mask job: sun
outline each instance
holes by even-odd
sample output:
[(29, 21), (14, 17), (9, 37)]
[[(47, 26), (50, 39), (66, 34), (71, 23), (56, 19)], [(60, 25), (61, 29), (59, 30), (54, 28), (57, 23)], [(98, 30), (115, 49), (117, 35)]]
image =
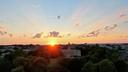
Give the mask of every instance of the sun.
[(50, 42), (50, 45), (53, 46), (57, 43), (54, 42)]
[(54, 46), (58, 43), (57, 42), (55, 39), (50, 39), (48, 43), (49, 45)]

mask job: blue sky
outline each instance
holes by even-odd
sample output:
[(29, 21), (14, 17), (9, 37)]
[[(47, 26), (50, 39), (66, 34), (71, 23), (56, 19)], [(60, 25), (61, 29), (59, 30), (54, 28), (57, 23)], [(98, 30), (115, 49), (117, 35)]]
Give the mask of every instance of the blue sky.
[[(124, 39), (127, 38), (128, 34), (127, 30), (128, 24), (128, 1), (126, 0), (0, 0), (0, 27), (2, 27), (5, 29), (0, 29), (0, 31), (7, 31), (8, 33), (4, 35), (0, 35), (1, 40), (0, 42), (1, 44), (20, 43), (32, 43), (47, 44), (48, 39), (50, 38), (43, 38), (49, 34), (49, 32), (53, 32), (55, 31), (60, 33), (58, 35), (62, 36), (62, 38), (57, 38), (58, 43), (67, 43), (67, 41), (76, 42), (74, 43), (93, 42), (120, 42), (128, 42), (128, 41)], [(98, 34), (98, 37), (86, 37), (88, 34), (96, 30), (100, 28), (100, 34)], [(115, 25), (113, 24), (117, 24), (117, 28), (115, 28), (111, 31), (106, 31), (105, 32), (104, 27), (109, 26), (109, 30), (110, 29)], [(44, 33), (38, 39), (34, 39), (34, 42), (33, 40), (33, 36), (42, 32)], [(14, 35), (11, 37), (7, 36), (10, 34)], [(115, 35), (117, 38), (112, 39)], [(18, 38), (21, 37), (23, 41), (22, 41)], [(78, 37), (82, 35), (82, 39)], [(68, 37), (67, 36), (68, 34), (72, 35)], [(16, 41), (12, 41), (13, 39), (18, 40)], [(58, 19), (57, 16), (61, 16)], [(120, 18), (121, 14), (123, 16)], [(105, 37), (105, 38), (102, 37), (106, 36)], [(73, 39), (76, 38), (76, 40)], [(123, 32), (123, 37), (122, 35)], [(32, 42), (29, 41), (31, 40)]]

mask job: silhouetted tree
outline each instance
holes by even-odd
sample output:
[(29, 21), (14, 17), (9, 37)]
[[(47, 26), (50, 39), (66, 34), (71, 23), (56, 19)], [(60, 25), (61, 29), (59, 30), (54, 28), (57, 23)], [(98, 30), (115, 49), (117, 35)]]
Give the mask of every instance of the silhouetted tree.
[(117, 72), (117, 71), (114, 64), (109, 60), (107, 59), (106, 59), (102, 60), (102, 61), (98, 63), (98, 69), (99, 71), (97, 72)]
[(81, 72), (96, 72), (96, 68), (94, 64), (90, 61), (86, 63), (81, 70)]

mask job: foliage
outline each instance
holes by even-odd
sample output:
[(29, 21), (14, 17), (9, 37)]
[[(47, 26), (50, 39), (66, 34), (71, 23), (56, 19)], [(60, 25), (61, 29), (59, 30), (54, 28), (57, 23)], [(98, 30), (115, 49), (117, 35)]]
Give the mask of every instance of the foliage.
[(90, 61), (86, 63), (83, 67), (81, 71), (82, 72), (96, 72), (96, 68), (94, 64)]
[(96, 65), (98, 65), (98, 69), (99, 71), (97, 72), (117, 72), (117, 71), (114, 64), (109, 60), (107, 59), (105, 59), (103, 60)]
[[(128, 65), (127, 61), (120, 59), (120, 54), (117, 50), (100, 47), (96, 44), (97, 45), (80, 45), (76, 46), (76, 49), (81, 50), (82, 57), (80, 58), (64, 58), (63, 55), (58, 56), (54, 57), (52, 57), (46, 53), (44, 49), (40, 48), (34, 51), (26, 52), (21, 48), (15, 48), (15, 50), (13, 51), (8, 50), (4, 52), (1, 52), (0, 50), (0, 72), (128, 72)], [(4, 56), (1, 55), (5, 54), (4, 55)]]

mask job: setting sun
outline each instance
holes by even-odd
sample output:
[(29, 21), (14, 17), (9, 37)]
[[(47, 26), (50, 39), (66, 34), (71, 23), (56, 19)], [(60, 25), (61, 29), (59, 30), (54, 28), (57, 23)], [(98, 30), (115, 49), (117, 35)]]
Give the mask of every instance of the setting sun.
[(49, 45), (53, 46), (57, 44), (57, 41), (54, 39), (50, 39), (48, 43)]

